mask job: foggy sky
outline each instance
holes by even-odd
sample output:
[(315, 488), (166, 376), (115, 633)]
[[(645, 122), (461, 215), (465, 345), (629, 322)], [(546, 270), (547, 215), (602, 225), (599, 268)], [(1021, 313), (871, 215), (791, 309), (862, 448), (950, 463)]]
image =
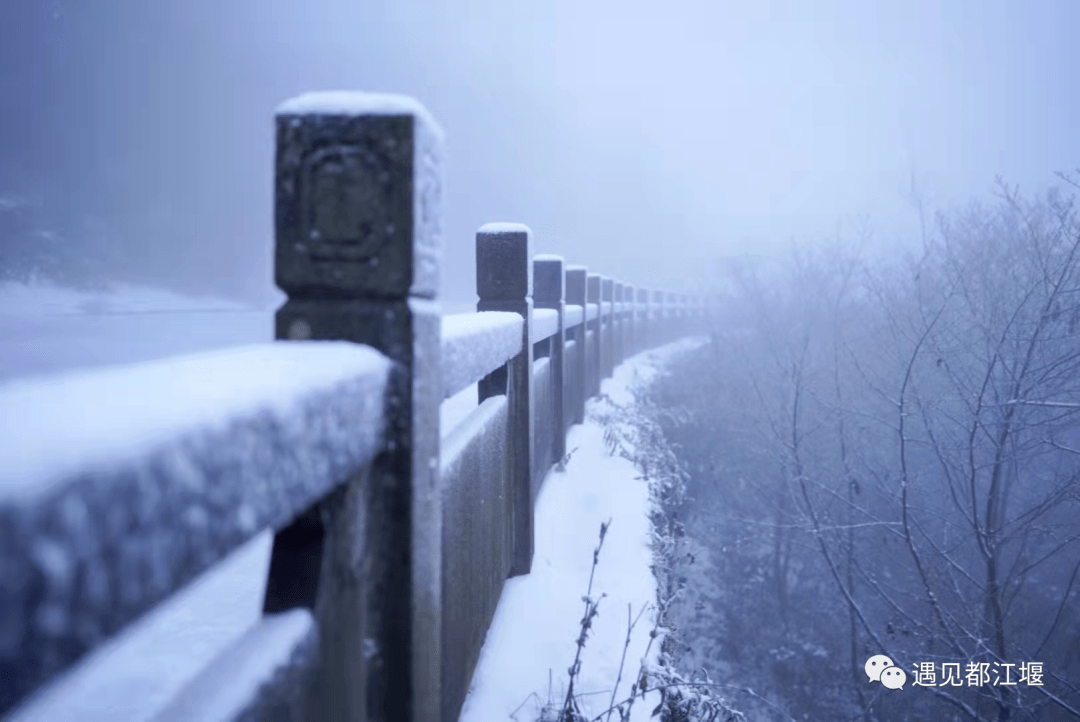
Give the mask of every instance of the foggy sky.
[(267, 299), (271, 293), (273, 109), (301, 91), (338, 88), (407, 93), (423, 101), (447, 132), (444, 306), (457, 308), (474, 302), (473, 245), (476, 227), (494, 220), (523, 222), (534, 228), (538, 252), (552, 252), (632, 283), (689, 290), (711, 270), (710, 259), (721, 255), (770, 252), (780, 242), (831, 236), (840, 225), (865, 216), (882, 242), (914, 238), (918, 224), (904, 195), (913, 173), (929, 204), (946, 207), (992, 192), (996, 174), (1033, 192), (1053, 183), (1053, 173), (1080, 167), (1080, 47), (1069, 38), (1080, 26), (1080, 5), (1073, 0), (1037, 2), (807, 0), (803, 2), (665, 2), (557, 0), (529, 4), (489, 0), (456, 3), (320, 0), (0, 0), (0, 194), (43, 199), (51, 213), (99, 222), (123, 257), (115, 262), (179, 288)]

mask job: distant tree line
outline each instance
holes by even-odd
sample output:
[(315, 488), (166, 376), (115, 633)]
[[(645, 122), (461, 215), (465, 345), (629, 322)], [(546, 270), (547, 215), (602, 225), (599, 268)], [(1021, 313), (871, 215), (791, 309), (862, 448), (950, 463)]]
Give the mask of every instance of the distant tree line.
[[(726, 300), (710, 345), (659, 385), (659, 405), (670, 407), (664, 429), (690, 474), (683, 518), (693, 550), (685, 595), (674, 607), (687, 657), (736, 689), (752, 688), (758, 697), (737, 698), (739, 706), (759, 719), (899, 720), (904, 719), (1063, 720), (1080, 718), (1080, 225), (1072, 196), (1060, 190), (1031, 200), (1002, 183), (994, 200), (926, 220), (918, 252), (887, 261), (868, 260), (869, 236), (795, 248), (790, 257), (773, 265), (731, 261), (723, 271)], [(908, 674), (903, 691), (869, 682), (862, 665), (874, 654), (886, 654)], [(960, 685), (945, 681), (945, 671), (960, 670)]]

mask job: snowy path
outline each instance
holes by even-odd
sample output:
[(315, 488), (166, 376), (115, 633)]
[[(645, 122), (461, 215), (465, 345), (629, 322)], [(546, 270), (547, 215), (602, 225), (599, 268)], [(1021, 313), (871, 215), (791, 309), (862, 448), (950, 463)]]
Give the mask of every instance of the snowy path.
[[(634, 403), (634, 389), (656, 375), (671, 355), (685, 352), (695, 341), (680, 342), (637, 355), (617, 367), (613, 377), (602, 382), (602, 397), (588, 401), (585, 424), (571, 428), (566, 449), (575, 450), (565, 472), (550, 472), (537, 499), (535, 554), (531, 574), (507, 581), (486, 642), (459, 722), (534, 722), (547, 702), (559, 703), (565, 695), (568, 668), (572, 665), (592, 562), (601, 523), (612, 521), (601, 551), (593, 585), (593, 597), (604, 594), (581, 660), (581, 671), (575, 686), (583, 712), (591, 718), (609, 708), (626, 640), (628, 607), (636, 617), (644, 605), (650, 605), (634, 629), (615, 702), (627, 699), (645, 653), (653, 626), (656, 583), (652, 570), (649, 489), (630, 460), (609, 454), (605, 445), (605, 415), (618, 425), (620, 408)], [(632, 720), (647, 720), (660, 698), (652, 694), (634, 704)], [(659, 652), (659, 638), (649, 647), (648, 658), (655, 663)]]

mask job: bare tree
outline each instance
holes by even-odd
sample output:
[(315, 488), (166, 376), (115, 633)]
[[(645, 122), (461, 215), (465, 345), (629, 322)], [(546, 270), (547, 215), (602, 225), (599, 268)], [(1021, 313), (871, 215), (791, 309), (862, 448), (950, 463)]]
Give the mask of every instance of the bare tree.
[[(684, 455), (697, 460), (687, 520), (690, 533), (706, 534), (710, 551), (696, 581), (723, 597), (716, 630), (724, 639), (707, 645), (711, 662), (739, 677), (735, 662), (748, 665), (741, 685), (769, 679), (772, 706), (819, 717), (826, 700), (837, 718), (961, 714), (973, 719), (1066, 719), (1079, 713), (1080, 621), (1076, 614), (1080, 569), (1080, 226), (1071, 200), (1058, 193), (1030, 202), (1002, 183), (995, 201), (939, 217), (917, 256), (871, 267), (855, 245), (832, 244), (797, 249), (787, 261), (768, 267), (735, 267), (728, 280), (733, 327), (718, 331), (708, 361), (688, 374), (697, 384), (678, 399), (688, 410), (684, 424), (674, 424)], [(958, 687), (923, 684), (919, 696), (900, 699), (866, 683), (861, 662), (876, 653), (890, 654), (914, 677), (916, 663), (957, 664), (978, 683)], [(805, 670), (808, 649), (847, 659), (851, 680), (842, 686)], [(1029, 662), (1042, 662), (1043, 684), (1002, 685), (994, 679)]]

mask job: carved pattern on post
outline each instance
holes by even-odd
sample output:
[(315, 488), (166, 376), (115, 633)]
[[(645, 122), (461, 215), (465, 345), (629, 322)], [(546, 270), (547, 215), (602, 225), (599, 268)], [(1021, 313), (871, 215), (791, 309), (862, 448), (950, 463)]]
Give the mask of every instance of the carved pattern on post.
[(499, 224), (483, 225), (476, 234), (476, 248), (478, 311), (502, 311), (519, 313), (524, 318), (522, 351), (504, 367), (494, 372), (479, 383), (479, 402), (498, 394), (508, 395), (511, 447), (508, 454), (512, 495), (513, 560), (510, 576), (529, 574), (534, 547), (533, 511), (534, 489), (534, 422), (532, 417), (533, 395), (533, 346), (531, 328), (533, 301), (532, 233), (524, 224)]
[(438, 483), (440, 378), (439, 371), (439, 312), (435, 301), (442, 222), (441, 132), (417, 102), (398, 96), (314, 94), (285, 103), (278, 112), (275, 196), (276, 246), (275, 281), (290, 297), (275, 317), (277, 339), (347, 340), (375, 347), (397, 363), (389, 394), (390, 414), (386, 445), (367, 474), (354, 474), (340, 490), (276, 536), (265, 609), (275, 612), (288, 605), (275, 593), (297, 569), (284, 561), (297, 555), (296, 541), (322, 534), (321, 561), (308, 555), (306, 564), (319, 564), (311, 575), (318, 586), (294, 597), (314, 605), (320, 633), (321, 670), (309, 693), (308, 719), (352, 721), (365, 719), (438, 720), (440, 715), (440, 633), (441, 509)]

